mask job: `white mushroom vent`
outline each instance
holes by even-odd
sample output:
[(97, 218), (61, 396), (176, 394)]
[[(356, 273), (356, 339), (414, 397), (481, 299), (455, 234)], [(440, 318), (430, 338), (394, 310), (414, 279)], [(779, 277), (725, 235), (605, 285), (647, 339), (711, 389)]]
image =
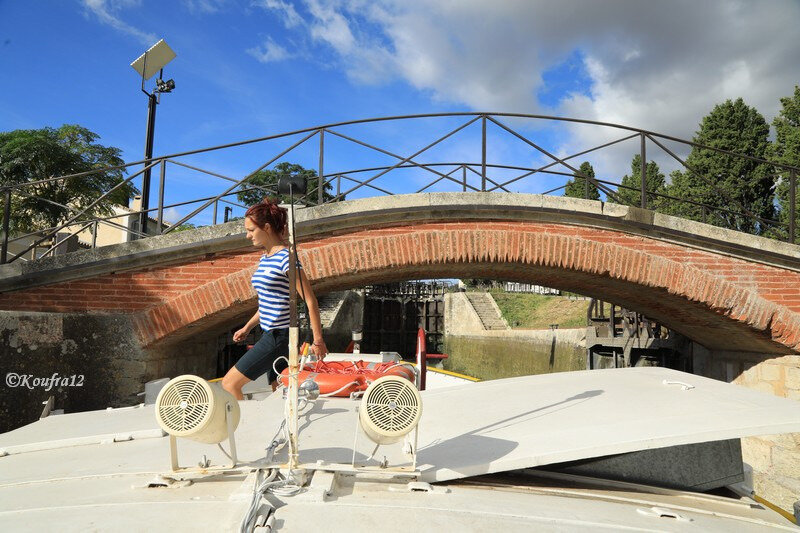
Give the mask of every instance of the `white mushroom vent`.
[(192, 375), (183, 375), (170, 380), (159, 393), (155, 403), (156, 418), (158, 423), (164, 431), (171, 435), (208, 443), (218, 443), (228, 436), (225, 414), (227, 403), (232, 406), (233, 428), (237, 426), (240, 419), (240, 412), (238, 403), (231, 394), (219, 387), (213, 386), (202, 378)]
[(363, 397), (359, 414), (359, 418), (362, 429), (371, 440), (378, 444), (387, 444), (399, 441), (404, 436), (413, 430), (418, 424), (422, 411), (422, 405), (421, 396), (415, 386), (406, 379), (396, 376), (384, 376), (374, 381), (367, 389)]

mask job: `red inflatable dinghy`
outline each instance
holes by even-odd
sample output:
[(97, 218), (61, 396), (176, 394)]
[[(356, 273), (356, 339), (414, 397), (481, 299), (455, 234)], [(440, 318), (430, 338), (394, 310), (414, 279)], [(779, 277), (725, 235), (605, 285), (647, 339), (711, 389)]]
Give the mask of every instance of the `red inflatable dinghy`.
[[(400, 376), (414, 383), (414, 371), (403, 364), (390, 362), (382, 363), (370, 363), (363, 361), (319, 361), (306, 364), (299, 373), (298, 380), (300, 384), (310, 377), (316, 382), (320, 389), (320, 394), (341, 397), (348, 397), (351, 393), (366, 390), (370, 383), (383, 376), (390, 375)], [(284, 386), (288, 386), (288, 368), (283, 370), (279, 379)]]

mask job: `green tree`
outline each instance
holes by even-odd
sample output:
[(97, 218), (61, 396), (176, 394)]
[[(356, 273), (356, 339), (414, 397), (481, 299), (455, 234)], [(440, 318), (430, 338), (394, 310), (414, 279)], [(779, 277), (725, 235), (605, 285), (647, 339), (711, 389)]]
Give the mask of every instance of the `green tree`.
[(587, 198), (593, 200), (600, 200), (600, 194), (595, 184), (588, 180), (588, 197), (587, 194), (587, 180), (583, 176), (595, 177), (595, 173), (591, 164), (587, 160), (580, 165), (578, 172), (574, 173), (573, 179), (569, 180), (565, 187), (563, 196), (578, 198)]
[[(622, 178), (621, 185), (626, 187), (619, 187), (617, 191), (617, 195), (621, 202), (627, 205), (637, 206), (641, 206), (641, 154), (635, 154), (631, 162), (631, 175), (626, 175)], [(648, 209), (657, 210), (661, 205), (663, 199), (656, 195), (665, 193), (665, 175), (661, 173), (657, 163), (651, 161), (646, 164), (646, 170), (645, 179), (647, 192), (646, 196)]]
[[(745, 232), (760, 234), (768, 229), (744, 213), (743, 209), (759, 217), (769, 219), (774, 218), (773, 193), (774, 179), (772, 166), (740, 157), (731, 156), (707, 149), (694, 147), (685, 161), (690, 169), (672, 172), (672, 182), (667, 189), (667, 193), (678, 198), (687, 199), (718, 209), (727, 209), (733, 213), (710, 210), (705, 218), (708, 223)], [(764, 118), (756, 109), (748, 106), (739, 98), (716, 106), (701, 122), (700, 127), (693, 140), (699, 144), (764, 159), (767, 154), (769, 127)], [(670, 199), (666, 212), (695, 220), (704, 220), (703, 207)]]
[[(770, 146), (768, 151), (771, 161), (800, 168), (800, 86), (796, 86), (792, 97), (781, 98), (782, 109), (772, 122), (776, 133), (774, 142)], [(779, 168), (778, 172), (781, 178), (776, 188), (776, 192), (779, 208), (778, 219), (783, 225), (776, 235), (784, 238), (788, 237), (788, 226), (790, 215), (790, 208), (789, 204), (790, 196), (790, 175), (788, 171)], [(796, 192), (795, 221), (796, 233), (795, 242), (800, 241), (800, 209), (797, 205), (800, 201), (800, 172), (796, 172), (796, 181), (798, 188)]]
[(502, 283), (496, 281), (491, 279), (475, 278), (471, 278), (467, 279), (461, 279), (462, 283), (469, 289), (474, 290), (488, 290), (494, 287), (502, 286)]
[(198, 228), (195, 224), (186, 222), (169, 230), (173, 233), (192, 230)]
[[(124, 169), (102, 170), (124, 164), (118, 148), (104, 146), (95, 142), (100, 136), (83, 127), (65, 124), (58, 128), (46, 128), (34, 130), (16, 130), (8, 132), (0, 132), (0, 186), (10, 187), (54, 177), (98, 170), (97, 173), (13, 189), (10, 218), (12, 232), (28, 232), (57, 226), (74, 216), (114, 187), (123, 181)], [(89, 210), (81, 220), (113, 214), (112, 205), (124, 205), (138, 192), (131, 184), (124, 184)], [(56, 204), (66, 205), (68, 209)]]
[[(285, 176), (305, 176), (308, 181), (307, 194), (305, 198), (308, 203), (317, 204), (318, 195), (317, 188), (319, 179), (315, 170), (311, 169), (306, 169), (300, 165), (286, 162), (281, 162), (272, 169), (259, 171), (244, 183), (243, 183), (237, 196), (240, 201), (246, 205), (250, 206), (262, 201), (266, 196), (277, 197), (277, 184), (280, 177)], [(332, 185), (327, 181), (324, 186), (323, 197), (325, 201), (335, 198), (331, 193)], [(289, 195), (280, 195), (280, 202), (289, 203)], [(295, 196), (295, 202), (301, 199)]]

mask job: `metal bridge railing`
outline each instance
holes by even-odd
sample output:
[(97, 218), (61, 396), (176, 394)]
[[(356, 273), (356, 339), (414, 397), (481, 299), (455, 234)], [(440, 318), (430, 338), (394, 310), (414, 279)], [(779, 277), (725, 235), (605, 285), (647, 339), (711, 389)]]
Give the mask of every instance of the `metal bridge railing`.
[[(260, 191), (267, 195), (276, 195), (275, 187), (250, 183), (256, 174), (283, 160), (312, 161), (319, 183), (299, 200), (308, 206), (336, 202), (349, 197), (443, 190), (485, 192), (511, 192), (511, 185), (517, 187), (543, 176), (584, 179), (587, 199), (592, 184), (611, 201), (624, 204), (618, 193), (624, 189), (639, 192), (636, 207), (649, 208), (648, 197), (683, 203), (700, 209), (704, 220), (713, 213), (748, 218), (761, 227), (783, 228), (789, 242), (795, 242), (796, 195), (798, 168), (772, 162), (746, 154), (741, 154), (650, 131), (618, 124), (572, 118), (506, 113), (442, 113), (365, 119), (331, 124), (138, 161), (119, 166), (39, 180), (1, 188), (3, 212), (0, 264), (17, 260), (46, 243), (45, 255), (51, 254), (63, 241), (54, 237), (61, 233), (75, 234), (90, 228), (94, 248), (99, 226), (113, 227), (134, 238), (171, 232), (211, 209), (213, 225), (217, 223), (219, 205), (241, 209), (247, 208), (230, 198), (247, 191)], [(716, 187), (713, 181), (692, 167), (667, 145), (669, 141), (684, 149), (699, 148), (768, 165), (789, 183), (789, 214), (787, 224), (758, 216)], [(658, 155), (675, 161), (728, 202), (729, 208), (708, 205), (691, 198), (679, 198), (655, 191), (648, 191), (646, 182), (649, 148), (655, 148)], [(614, 181), (586, 175), (572, 164), (576, 158), (603, 151), (636, 139), (641, 162), (641, 186), (633, 188)], [(110, 170), (135, 171), (87, 206), (78, 207), (57, 203), (29, 192), (38, 185), (81, 178)], [(158, 201), (155, 207), (146, 206), (128, 213), (141, 221), (138, 228), (114, 222), (122, 215), (92, 216), (94, 208), (121, 188), (153, 169), (158, 169)], [(622, 132), (622, 136), (565, 156), (557, 156), (523, 131), (544, 125), (578, 125)], [(248, 146), (263, 146), (276, 141), (291, 141), (290, 145), (261, 158), (253, 170), (240, 179), (190, 163), (190, 157)], [(54, 204), (64, 210), (63, 221), (55, 226), (20, 235), (10, 236), (10, 217), (14, 197)], [(222, 182), (219, 193), (191, 199), (165, 197), (168, 165)], [(379, 146), (381, 134), (368, 130), (386, 126), (400, 132), (400, 141), (392, 141), (405, 146), (413, 135), (410, 125), (421, 122), (432, 123), (441, 130), (414, 149)], [(480, 157), (462, 161), (436, 152), (448, 140), (462, 135), (478, 143), (470, 152), (480, 153)], [(171, 225), (164, 222), (164, 210), (191, 206), (190, 212)], [(510, 141), (526, 149), (526, 154), (502, 157), (503, 150), (489, 151)], [(9, 244), (29, 242), (26, 247), (9, 258)], [(488, 127), (504, 136), (499, 143), (489, 137)], [(148, 231), (148, 218), (155, 214), (155, 232)], [(472, 125), (481, 129), (478, 137), (466, 135)], [(368, 157), (353, 157), (351, 151), (365, 149)], [(561, 185), (543, 192), (549, 195), (561, 191), (567, 185)], [(531, 165), (526, 162), (538, 157), (544, 159), (545, 164)], [(345, 163), (356, 158), (361, 164)], [(332, 141), (342, 145), (332, 149)], [(326, 192), (327, 188), (335, 189), (335, 194)]]

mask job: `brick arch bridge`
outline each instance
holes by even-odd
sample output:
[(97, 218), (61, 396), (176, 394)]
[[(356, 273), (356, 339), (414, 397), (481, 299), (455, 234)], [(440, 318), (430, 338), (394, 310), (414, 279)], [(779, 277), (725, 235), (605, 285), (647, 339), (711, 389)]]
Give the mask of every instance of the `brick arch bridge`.
[[(800, 399), (800, 355), (800, 315), (800, 247), (623, 206), (560, 197), (491, 193), (444, 193), (372, 198), (297, 210), (300, 257), (318, 292), (395, 280), (440, 277), (496, 278), (537, 283), (598, 297), (654, 317), (707, 349), (693, 352), (694, 372), (738, 383), (789, 398)], [(39, 376), (86, 374), (85, 387), (60, 390), (0, 389), (0, 432), (36, 419), (49, 395), (57, 395), (56, 406), (71, 411), (135, 404), (146, 380), (189, 372), (212, 378), (216, 372), (217, 337), (251, 314), (257, 306), (249, 279), (259, 254), (245, 240), (240, 222), (85, 251), (27, 264), (17, 262), (0, 267), (0, 359), (7, 370)], [(789, 494), (781, 479), (794, 479), (800, 459), (797, 436), (786, 435), (779, 440), (752, 439), (744, 444), (744, 459), (772, 485), (757, 485), (759, 492)]]
[[(559, 197), (520, 194), (432, 193), (355, 200), (296, 211), (300, 258), (318, 293), (373, 283), (426, 278), (487, 278), (531, 282), (597, 297), (643, 313), (711, 349), (777, 354), (800, 353), (800, 247), (625, 206)], [(258, 256), (244, 237), (239, 221), (222, 225), (83, 252), (26, 265), (13, 264), (0, 268), (0, 309), (59, 313), (90, 312), (118, 314), (128, 319), (140, 347), (163, 349), (199, 335), (216, 334), (255, 310), (256, 300), (248, 281)]]

